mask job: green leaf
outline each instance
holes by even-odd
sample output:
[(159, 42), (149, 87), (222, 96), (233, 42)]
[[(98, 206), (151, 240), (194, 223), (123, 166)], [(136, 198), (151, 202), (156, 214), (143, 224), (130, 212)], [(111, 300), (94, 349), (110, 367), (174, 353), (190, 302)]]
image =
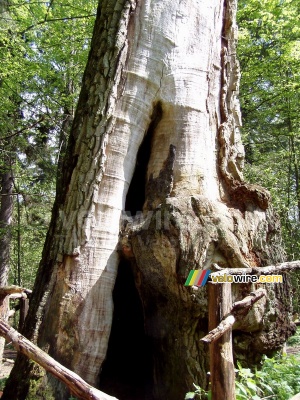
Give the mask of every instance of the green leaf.
[(187, 394), (186, 392), (185, 399), (185, 400), (194, 399), (195, 397), (195, 393), (193, 392), (188, 392)]
[(248, 379), (247, 378), (246, 383), (247, 387), (253, 391), (255, 393), (257, 389), (257, 384), (256, 386), (255, 381)]

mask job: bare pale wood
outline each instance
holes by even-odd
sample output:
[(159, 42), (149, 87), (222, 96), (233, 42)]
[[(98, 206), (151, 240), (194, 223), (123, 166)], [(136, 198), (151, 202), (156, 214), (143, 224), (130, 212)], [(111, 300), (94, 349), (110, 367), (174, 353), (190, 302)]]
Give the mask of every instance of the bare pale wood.
[(281, 263), (277, 265), (273, 265), (262, 267), (237, 268), (220, 268), (217, 264), (213, 264), (212, 268), (217, 271), (210, 274), (211, 277), (216, 277), (221, 274), (229, 274), (227, 275), (236, 274), (250, 274), (250, 275), (254, 274), (258, 276), (262, 275), (271, 274), (275, 274), (287, 272), (292, 272), (300, 269), (300, 262), (298, 259), (297, 261), (287, 262)]
[(68, 369), (60, 364), (14, 329), (1, 319), (0, 320), (0, 335), (4, 337), (12, 343), (16, 350), (27, 356), (29, 358), (36, 362), (64, 383), (69, 389), (73, 395), (84, 400), (117, 400), (116, 398), (108, 395), (91, 386), (87, 383), (78, 375)]
[(226, 332), (233, 327), (235, 321), (235, 317), (233, 315), (229, 315), (223, 320), (221, 322), (217, 327), (209, 332), (206, 336), (200, 340), (207, 343), (211, 343), (218, 339)]
[(212, 329), (206, 336), (200, 340), (207, 343), (211, 343), (218, 339), (226, 332), (231, 329), (236, 321), (243, 316), (249, 312), (254, 303), (266, 295), (265, 289), (258, 289), (250, 294), (240, 301), (235, 302), (232, 307), (229, 314), (226, 315), (216, 328)]
[(8, 286), (0, 287), (0, 296), (15, 295), (20, 294), (24, 296), (31, 293), (31, 290), (20, 287), (19, 286), (11, 285), (12, 286)]
[(250, 294), (240, 301), (235, 302), (232, 307), (231, 312), (236, 318), (240, 311), (244, 312), (243, 313), (243, 316), (246, 309), (247, 313), (250, 310), (254, 303), (255, 303), (260, 299), (265, 296), (266, 296), (266, 292), (264, 289), (260, 288), (251, 293)]

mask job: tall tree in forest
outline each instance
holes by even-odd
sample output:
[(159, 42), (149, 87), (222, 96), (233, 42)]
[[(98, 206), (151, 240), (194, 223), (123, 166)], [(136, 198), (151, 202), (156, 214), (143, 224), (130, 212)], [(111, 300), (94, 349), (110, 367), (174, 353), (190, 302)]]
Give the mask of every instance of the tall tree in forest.
[[(245, 176), (252, 182), (260, 183), (270, 191), (273, 204), (280, 217), (283, 235), (284, 247), (290, 260), (298, 259), (300, 255), (299, 243), (300, 237), (300, 184), (299, 177), (300, 171), (299, 158), (300, 124), (299, 111), (300, 77), (300, 30), (298, 19), (300, 11), (298, 0), (268, 1), (261, 1), (253, 0), (249, 1), (239, 0), (238, 18), (239, 30), (238, 52), (242, 70), (241, 89), (241, 102), (243, 117), (243, 140), (246, 150)], [(295, 310), (299, 312), (300, 307), (299, 298), (300, 276), (298, 271), (292, 275), (293, 285), (296, 295), (292, 297)]]
[[(3, 138), (3, 134), (1, 136), (3, 148), (1, 149), (0, 168), (1, 195), (0, 200), (0, 287), (4, 287), (8, 284), (8, 280), (10, 267), (11, 233), (11, 225), (13, 213), (13, 182), (14, 178), (13, 173), (13, 163), (14, 157), (11, 150), (11, 136), (9, 135)], [(9, 302), (8, 297), (2, 301), (1, 307), (4, 320), (8, 320)], [(5, 340), (1, 336), (0, 341), (0, 366), (2, 362)], [(3, 15), (7, 13), (7, 4), (0, 4), (0, 11)], [(0, 34), (0, 49), (5, 46), (2, 39), (4, 38)], [(3, 85), (3, 81), (0, 78), (0, 89)]]
[[(24, 2), (20, 0), (2, 2), (0, 8), (0, 55), (1, 59), (0, 72), (0, 155), (3, 165), (11, 164), (11, 171), (14, 175), (15, 192), (18, 203), (12, 219), (12, 233), (9, 247), (10, 251), (11, 277), (14, 283), (20, 284), (20, 279), (26, 287), (32, 287), (49, 221), (49, 216), (54, 198), (57, 161), (64, 153), (78, 95), (93, 27), (96, 5), (96, 0), (86, 2), (82, 0), (58, 2)], [(6, 163), (8, 153), (13, 162)]]
[[(0, 205), (0, 287), (5, 287), (8, 283), (8, 279), (10, 263), (10, 254), (11, 224), (13, 209), (13, 177), (10, 162), (11, 160), (9, 154), (5, 157), (6, 165), (0, 165), (1, 192)], [(5, 299), (3, 303), (5, 303), (1, 306), (7, 310), (2, 313), (4, 319), (8, 319), (8, 299)], [(3, 351), (5, 342), (3, 338), (0, 338), (0, 366), (2, 363)]]
[[(224, 267), (260, 266), (283, 261), (278, 222), (269, 205), (269, 193), (260, 187), (244, 183), (242, 175), (244, 153), (239, 131), (241, 125), (238, 99), (239, 70), (236, 54), (235, 0), (190, 1), (166, 0), (101, 0), (99, 4), (90, 52), (63, 168), (64, 174), (59, 184), (51, 222), (24, 331), (26, 336), (48, 351), (56, 359), (91, 383), (123, 398), (138, 399), (181, 399), (193, 383), (205, 384), (208, 367), (207, 349), (199, 341), (207, 331), (207, 291), (183, 286), (190, 269), (209, 269), (215, 262)], [(290, 305), (287, 278), (283, 285), (266, 285), (269, 295), (266, 302), (259, 305), (266, 313), (254, 312), (247, 326), (240, 330), (235, 337), (235, 350), (238, 355), (246, 351), (248, 360), (279, 347), (292, 330), (289, 320)], [(3, 396), (4, 399), (46, 398), (67, 399), (69, 395), (60, 383), (49, 377), (24, 358), (19, 356)], [(250, 284), (233, 288), (233, 300), (240, 298), (253, 288)]]
[(272, 197), (272, 201), (281, 218), (285, 247), (290, 259), (296, 259), (300, 256), (298, 243), (300, 238), (300, 185), (299, 176), (300, 172), (299, 159), (300, 121), (299, 112), (300, 74), (300, 29), (298, 21), (300, 10), (299, 2), (295, 0), (272, 1), (244, 0), (239, 0), (238, 20), (239, 26), (239, 39), (238, 50), (242, 73), (241, 86), (241, 103), (243, 115), (243, 132), (246, 151), (246, 167), (247, 177), (253, 181), (261, 184), (270, 190)]
[[(1, 183), (0, 234), (0, 286), (4, 286), (10, 281), (30, 288), (33, 283), (46, 234), (50, 211), (53, 203), (57, 158), (64, 152), (75, 102), (78, 94), (88, 46), (92, 30), (94, 0), (85, 5), (81, 0), (72, 3), (64, 2), (63, 7), (58, 7), (58, 3), (27, 3), (18, 0), (0, 3), (0, 56), (1, 60), (0, 73), (0, 179)], [(2, 360), (2, 347), (4, 343), (1, 337), (0, 360)], [(77, 36), (73, 37), (73, 29), (77, 29)], [(13, 208), (14, 199), (17, 206)]]

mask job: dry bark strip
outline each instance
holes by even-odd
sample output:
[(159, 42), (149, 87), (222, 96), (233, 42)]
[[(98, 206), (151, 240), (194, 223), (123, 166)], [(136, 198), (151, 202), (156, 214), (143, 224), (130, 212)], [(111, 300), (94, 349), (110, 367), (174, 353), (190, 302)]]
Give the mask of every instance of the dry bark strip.
[(12, 286), (8, 286), (0, 287), (0, 297), (6, 296), (8, 295), (19, 294), (24, 296), (25, 298), (27, 294), (31, 294), (32, 291), (31, 290), (20, 287), (19, 286), (11, 285)]
[(53, 375), (67, 385), (73, 395), (84, 400), (117, 400), (116, 398), (108, 395), (91, 386), (87, 383), (78, 375), (61, 365), (46, 353), (40, 349), (13, 328), (11, 327), (0, 318), (0, 335), (11, 341), (16, 350), (27, 356), (29, 358), (36, 362)]
[(232, 307), (231, 312), (237, 319), (239, 314), (240, 315), (245, 315), (245, 311), (247, 312), (250, 310), (254, 303), (255, 303), (260, 299), (265, 296), (266, 296), (266, 292), (263, 288), (259, 288), (243, 299), (234, 303)]
[(212, 329), (206, 336), (200, 340), (207, 343), (213, 343), (218, 339), (226, 332), (231, 329), (236, 321), (243, 316), (248, 313), (251, 308), (253, 304), (266, 295), (265, 289), (258, 289), (247, 296), (242, 300), (234, 303), (230, 311), (223, 319), (216, 328)]
[(287, 262), (282, 263), (278, 265), (274, 265), (264, 267), (234, 268), (220, 268), (217, 264), (213, 264), (213, 269), (217, 271), (210, 274), (211, 277), (215, 277), (221, 274), (225, 273), (229, 275), (234, 274), (250, 274), (248, 275), (254, 274), (258, 276), (262, 275), (287, 272), (292, 272), (300, 269), (300, 262), (298, 259), (297, 261)]
[(234, 324), (236, 320), (234, 316), (233, 315), (229, 315), (222, 320), (218, 326), (209, 332), (206, 336), (200, 340), (207, 343), (211, 343), (215, 341), (221, 337), (226, 332), (231, 329)]

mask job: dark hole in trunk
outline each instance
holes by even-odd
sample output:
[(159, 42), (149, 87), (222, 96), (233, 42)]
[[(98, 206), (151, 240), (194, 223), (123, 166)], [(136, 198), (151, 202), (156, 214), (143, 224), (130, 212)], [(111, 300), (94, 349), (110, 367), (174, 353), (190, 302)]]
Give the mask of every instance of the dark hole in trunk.
[[(107, 354), (100, 376), (100, 389), (116, 397), (120, 400), (152, 400), (153, 378), (153, 365), (150, 339), (145, 335), (143, 310), (141, 301), (135, 285), (132, 269), (129, 261), (121, 259), (118, 269), (118, 273), (113, 293), (114, 309), (113, 320)], [(149, 126), (144, 139), (138, 151), (135, 171), (126, 197), (125, 210), (133, 216), (142, 211), (145, 200), (146, 175), (151, 153), (151, 143), (157, 126), (162, 117), (162, 106), (160, 102), (154, 105)]]
[(145, 196), (146, 176), (148, 164), (150, 159), (151, 151), (151, 144), (155, 130), (158, 124), (162, 118), (162, 106), (159, 101), (154, 107), (151, 117), (151, 121), (150, 123), (144, 139), (139, 149), (137, 156), (135, 170), (128, 191), (126, 198), (125, 206), (125, 210), (131, 213), (131, 215), (136, 215), (137, 212), (142, 211), (145, 200)]
[(144, 328), (144, 321), (142, 305), (135, 285), (132, 270), (129, 262), (125, 260), (121, 260), (113, 293), (114, 307), (114, 311), (112, 327), (108, 348), (107, 356), (100, 375), (100, 389), (105, 392), (116, 397), (120, 400), (148, 400), (152, 399), (151, 395), (152, 389), (152, 361), (151, 346), (148, 339), (145, 335)]

